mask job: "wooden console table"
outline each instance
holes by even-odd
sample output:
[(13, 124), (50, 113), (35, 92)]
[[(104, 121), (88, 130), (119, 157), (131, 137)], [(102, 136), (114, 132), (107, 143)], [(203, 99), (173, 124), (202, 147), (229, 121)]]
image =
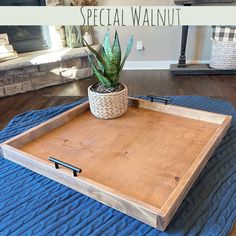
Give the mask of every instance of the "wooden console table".
[[(188, 25), (184, 25), (183, 27), (182, 25), (182, 31), (181, 50), (179, 59), (178, 64), (175, 64), (171, 65), (171, 71), (172, 75), (176, 75), (203, 74), (201, 75), (208, 74), (236, 74), (236, 70), (223, 70), (210, 68), (208, 64), (195, 64), (187, 65), (186, 62), (186, 49), (188, 33), (189, 26)], [(175, 4), (177, 5), (190, 6), (195, 5), (218, 4), (222, 4), (231, 3), (235, 1), (233, 0), (175, 0)]]

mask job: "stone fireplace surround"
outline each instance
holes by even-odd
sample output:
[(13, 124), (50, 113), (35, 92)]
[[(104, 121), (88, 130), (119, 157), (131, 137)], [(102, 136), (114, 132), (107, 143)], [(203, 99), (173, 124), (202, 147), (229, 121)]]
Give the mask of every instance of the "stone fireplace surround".
[[(44, 50), (28, 53), (19, 54), (19, 58), (7, 61), (0, 63), (0, 97), (12, 95), (29, 91), (36, 90), (41, 88), (73, 81), (77, 79), (81, 79), (86, 78), (92, 76), (92, 71), (89, 65), (87, 54), (85, 51), (87, 47), (83, 47), (79, 48), (64, 48), (56, 50)], [(98, 51), (101, 47), (98, 45), (94, 45), (93, 48)]]
[[(3, 62), (0, 63), (0, 97), (8, 96), (38, 89), (49, 86), (61, 84), (79, 79), (90, 77), (92, 75), (92, 71), (89, 65), (87, 54), (85, 51), (87, 47), (77, 48), (63, 48), (43, 50), (32, 52), (19, 54), (19, 58)], [(46, 5), (53, 6), (68, 5), (69, 0), (46, 0)], [(63, 46), (63, 42), (65, 41), (64, 34), (61, 26), (55, 26), (55, 30), (58, 34)], [(93, 45), (95, 50), (99, 51), (100, 47), (99, 45)]]

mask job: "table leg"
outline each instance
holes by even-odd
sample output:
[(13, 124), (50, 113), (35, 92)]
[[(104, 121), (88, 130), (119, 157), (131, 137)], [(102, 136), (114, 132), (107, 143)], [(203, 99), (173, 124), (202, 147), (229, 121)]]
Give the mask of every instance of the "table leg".
[(182, 37), (181, 48), (181, 52), (178, 64), (178, 67), (187, 67), (186, 60), (186, 49), (187, 39), (189, 26), (182, 26)]

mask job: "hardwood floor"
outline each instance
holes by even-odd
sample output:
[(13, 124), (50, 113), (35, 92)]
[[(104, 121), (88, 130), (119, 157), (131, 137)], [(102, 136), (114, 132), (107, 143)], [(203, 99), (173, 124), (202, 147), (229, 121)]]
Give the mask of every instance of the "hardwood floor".
[[(168, 70), (162, 70), (158, 71), (124, 71), (121, 78), (122, 82), (126, 83), (129, 89), (129, 95), (145, 95), (149, 94), (162, 95), (198, 95), (209, 96), (218, 98), (228, 100), (236, 107), (236, 75), (228, 76), (225, 75), (221, 76), (180, 76), (172, 77)], [(34, 109), (40, 109), (44, 108), (72, 102), (82, 97), (87, 96), (87, 87), (91, 84), (95, 82), (95, 78), (90, 78), (62, 85), (41, 89), (39, 90), (16, 95), (4, 98), (0, 98), (0, 130), (6, 126), (10, 119), (11, 119), (16, 115), (23, 112)]]
[[(145, 95), (149, 94), (162, 95), (197, 95), (208, 96), (228, 100), (236, 107), (236, 75), (204, 76), (180, 76), (172, 77), (168, 70), (162, 70), (160, 71), (124, 71), (122, 75), (121, 82), (123, 82), (129, 87), (129, 95)], [(87, 87), (91, 84), (95, 82), (95, 78), (90, 78), (52, 87), (4, 98), (0, 98), (0, 130), (4, 128), (11, 119), (16, 115), (23, 112), (34, 109), (39, 109), (73, 102), (79, 99), (79, 98), (87, 96)], [(236, 226), (231, 235), (236, 235)]]

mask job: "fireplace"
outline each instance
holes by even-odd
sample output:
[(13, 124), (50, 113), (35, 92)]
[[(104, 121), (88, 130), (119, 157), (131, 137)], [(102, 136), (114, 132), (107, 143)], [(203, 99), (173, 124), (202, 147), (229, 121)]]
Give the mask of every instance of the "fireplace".
[[(46, 49), (48, 48), (47, 37), (48, 31), (47, 26), (0, 26), (0, 33), (7, 33), (9, 38), (10, 44), (12, 44), (14, 48), (18, 53), (34, 51)], [(1, 0), (0, 2), (0, 6), (45, 6), (45, 0)]]

